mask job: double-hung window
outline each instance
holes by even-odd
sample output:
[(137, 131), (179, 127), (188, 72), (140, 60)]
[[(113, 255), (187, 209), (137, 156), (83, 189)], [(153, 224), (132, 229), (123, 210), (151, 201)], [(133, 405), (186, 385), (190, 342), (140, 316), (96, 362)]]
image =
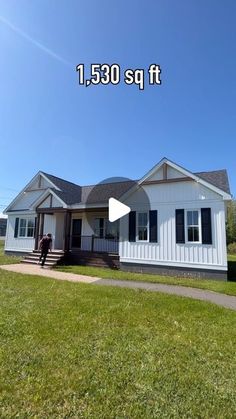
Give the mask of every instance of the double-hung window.
[(137, 240), (140, 241), (147, 241), (148, 239), (148, 213), (146, 212), (137, 212)]
[(34, 237), (35, 221), (34, 219), (27, 219), (21, 218), (19, 221), (19, 237), (26, 237), (30, 238)]
[(200, 237), (200, 211), (198, 210), (187, 210), (186, 213), (186, 223), (187, 237), (187, 241), (190, 242), (200, 242), (201, 238)]

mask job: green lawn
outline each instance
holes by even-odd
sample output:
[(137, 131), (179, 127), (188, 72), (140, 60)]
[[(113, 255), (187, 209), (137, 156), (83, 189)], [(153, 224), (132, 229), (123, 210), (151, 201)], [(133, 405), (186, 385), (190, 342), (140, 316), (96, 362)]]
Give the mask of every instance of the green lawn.
[(236, 344), (236, 313), (204, 302), (155, 293), (58, 281), (46, 278), (21, 275), (0, 270), (0, 417), (7, 418), (115, 418), (236, 418), (235, 382), (236, 370), (235, 348)]
[[(101, 278), (110, 279), (132, 280), (139, 281), (143, 281), (176, 285), (181, 285), (210, 290), (231, 295), (236, 295), (236, 255), (229, 255), (228, 259), (229, 263), (229, 276), (231, 280), (229, 282), (209, 280), (188, 279), (153, 275), (124, 272), (106, 268), (101, 268), (81, 266), (78, 265), (74, 266), (60, 266), (56, 268), (61, 271), (92, 276), (96, 276)], [(0, 240), (0, 264), (6, 264), (19, 263), (21, 259), (20, 257), (12, 256), (6, 256), (4, 253), (4, 244)]]
[(4, 254), (4, 241), (0, 240), (0, 265), (11, 264), (15, 263), (19, 263), (21, 259), (20, 257), (12, 256), (8, 256)]
[[(191, 279), (171, 277), (148, 274), (142, 274), (136, 273), (124, 272), (117, 270), (105, 268), (101, 268), (75, 265), (73, 266), (61, 266), (56, 268), (61, 271), (92, 276), (96, 276), (101, 278), (110, 279), (115, 279), (139, 281), (143, 281), (176, 285), (181, 285), (209, 290), (231, 295), (236, 295), (236, 282), (228, 281), (228, 282), (216, 280)], [(231, 278), (236, 280), (236, 255), (229, 255), (229, 271), (231, 275)]]

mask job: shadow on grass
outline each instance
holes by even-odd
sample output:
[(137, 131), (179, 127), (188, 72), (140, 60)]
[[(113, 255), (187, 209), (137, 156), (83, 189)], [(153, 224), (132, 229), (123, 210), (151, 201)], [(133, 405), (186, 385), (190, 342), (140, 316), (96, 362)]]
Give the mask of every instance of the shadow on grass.
[(236, 282), (236, 260), (234, 261), (228, 261), (228, 281), (235, 282)]

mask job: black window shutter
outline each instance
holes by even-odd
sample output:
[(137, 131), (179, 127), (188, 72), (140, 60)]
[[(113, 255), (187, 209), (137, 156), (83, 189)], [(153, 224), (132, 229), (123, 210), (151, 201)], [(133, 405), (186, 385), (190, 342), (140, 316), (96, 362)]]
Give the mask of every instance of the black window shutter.
[(185, 235), (184, 216), (184, 209), (176, 209), (175, 213), (176, 223), (176, 243), (185, 243)]
[(104, 237), (104, 220), (105, 219), (101, 218), (99, 220), (99, 237), (102, 238)]
[(149, 241), (154, 243), (157, 242), (157, 210), (150, 210), (149, 213)]
[(202, 243), (205, 244), (212, 244), (212, 236), (211, 217), (211, 208), (202, 208), (201, 211), (201, 219), (202, 237)]
[(17, 238), (18, 236), (18, 232), (19, 222), (19, 218), (16, 218), (15, 221), (14, 238)]
[(136, 240), (136, 213), (135, 211), (131, 211), (129, 214), (129, 241), (131, 242), (135, 242)]

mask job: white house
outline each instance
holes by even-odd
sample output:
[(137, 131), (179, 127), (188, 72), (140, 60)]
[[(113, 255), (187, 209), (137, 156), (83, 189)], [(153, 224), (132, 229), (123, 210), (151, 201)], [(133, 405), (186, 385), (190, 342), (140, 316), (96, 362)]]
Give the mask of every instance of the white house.
[[(227, 259), (225, 226), (227, 201), (231, 200), (227, 172), (223, 170), (197, 173), (193, 173), (164, 158), (138, 182), (128, 181), (100, 184), (96, 186), (80, 186), (43, 172), (39, 172), (5, 210), (8, 220), (5, 247), (5, 253), (24, 254), (38, 248), (39, 240), (43, 234), (52, 233), (54, 249), (64, 250), (70, 258), (81, 263), (87, 251), (102, 255), (117, 255), (121, 269), (155, 273), (227, 279)], [(120, 219), (120, 222), (110, 223), (108, 219), (108, 200), (111, 196), (131, 207), (130, 214)]]

